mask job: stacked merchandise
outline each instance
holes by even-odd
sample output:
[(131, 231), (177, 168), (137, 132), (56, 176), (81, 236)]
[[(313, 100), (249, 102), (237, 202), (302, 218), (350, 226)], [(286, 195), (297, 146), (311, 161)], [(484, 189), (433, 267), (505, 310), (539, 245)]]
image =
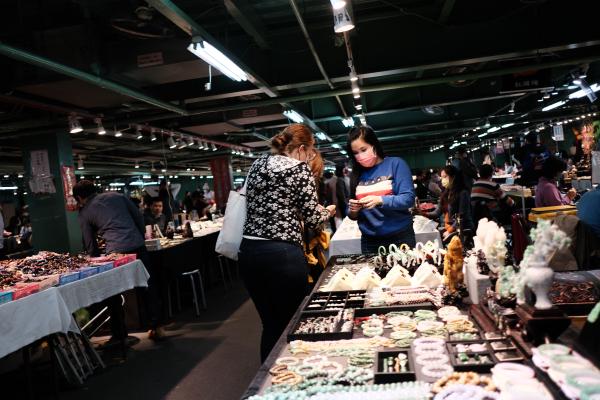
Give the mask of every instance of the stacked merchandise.
[(23, 259), (0, 261), (0, 304), (19, 299), (50, 287), (63, 285), (98, 274), (133, 261), (137, 257), (133, 254), (112, 254), (99, 258), (93, 258), (43, 251), (35, 255)]

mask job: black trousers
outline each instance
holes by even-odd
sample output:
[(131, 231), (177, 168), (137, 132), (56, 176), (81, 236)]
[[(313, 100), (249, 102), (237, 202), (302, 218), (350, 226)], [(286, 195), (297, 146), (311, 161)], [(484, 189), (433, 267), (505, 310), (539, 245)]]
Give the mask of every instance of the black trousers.
[(306, 259), (300, 246), (280, 241), (243, 239), (241, 244), (238, 262), (242, 278), (259, 314), (263, 327), (260, 350), (261, 362), (264, 362), (307, 293), (308, 285), (308, 275)]

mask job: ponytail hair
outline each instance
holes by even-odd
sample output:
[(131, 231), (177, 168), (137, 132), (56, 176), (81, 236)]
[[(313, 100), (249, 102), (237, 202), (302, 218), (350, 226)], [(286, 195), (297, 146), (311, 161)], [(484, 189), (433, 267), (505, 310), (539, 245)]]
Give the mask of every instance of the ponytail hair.
[(299, 147), (303, 145), (306, 147), (313, 146), (315, 142), (312, 132), (305, 124), (291, 124), (284, 129), (283, 131), (276, 135), (271, 140), (272, 153), (278, 155), (283, 155), (287, 153), (290, 153)]

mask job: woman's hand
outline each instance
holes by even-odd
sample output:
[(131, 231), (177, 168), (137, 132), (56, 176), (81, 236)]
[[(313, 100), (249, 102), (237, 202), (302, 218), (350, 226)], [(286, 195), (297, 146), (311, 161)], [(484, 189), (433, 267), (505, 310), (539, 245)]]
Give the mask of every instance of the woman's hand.
[(350, 213), (352, 213), (356, 214), (360, 211), (363, 206), (362, 205), (358, 200), (350, 199), (349, 202), (349, 209)]
[(334, 205), (330, 205), (325, 208), (329, 211), (330, 217), (334, 217), (336, 214), (336, 206)]
[(383, 201), (381, 196), (377, 196), (371, 195), (365, 197), (360, 200), (360, 202), (364, 208), (371, 209), (382, 205)]

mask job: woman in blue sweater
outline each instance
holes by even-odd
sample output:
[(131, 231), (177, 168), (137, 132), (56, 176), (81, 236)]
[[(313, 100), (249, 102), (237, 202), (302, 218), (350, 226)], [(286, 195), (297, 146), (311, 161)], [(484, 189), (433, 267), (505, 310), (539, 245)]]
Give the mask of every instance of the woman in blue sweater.
[(411, 171), (405, 161), (397, 157), (385, 157), (382, 146), (373, 130), (368, 127), (362, 126), (350, 130), (347, 146), (353, 168), (351, 198), (349, 208), (349, 218), (357, 220), (362, 234), (361, 241), (362, 254), (377, 253), (379, 246), (387, 247), (391, 244), (399, 245), (403, 243), (415, 247), (415, 236), (413, 228), (413, 220), (409, 209), (414, 206), (415, 197)]

